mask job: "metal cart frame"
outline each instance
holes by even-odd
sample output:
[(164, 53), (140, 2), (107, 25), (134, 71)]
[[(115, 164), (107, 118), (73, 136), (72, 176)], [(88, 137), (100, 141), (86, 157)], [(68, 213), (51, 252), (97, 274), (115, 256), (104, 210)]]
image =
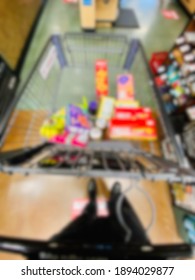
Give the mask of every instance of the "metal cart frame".
[[(34, 150), (38, 149), (38, 154), (42, 150), (47, 150), (47, 153), (55, 153), (63, 150), (70, 154), (75, 151), (78, 156), (78, 160), (83, 156), (88, 156), (87, 169), (76, 169), (77, 161), (69, 169), (64, 168), (62, 169), (57, 168), (49, 169), (49, 174), (56, 174), (100, 177), (116, 175), (122, 177), (139, 179), (144, 177), (154, 180), (182, 181), (193, 182), (195, 172), (187, 168), (183, 164), (183, 152), (178, 146), (170, 123), (166, 113), (159, 93), (148, 65), (143, 47), (139, 40), (134, 39), (129, 42), (125, 36), (104, 34), (90, 34), (68, 33), (61, 37), (58, 35), (53, 35), (48, 41), (22, 89), (18, 92), (4, 118), (1, 126), (7, 128), (1, 132), (1, 140), (0, 167), (3, 172), (13, 173), (17, 172), (26, 174), (35, 173), (48, 173), (48, 169), (39, 168), (36, 161), (29, 164), (13, 164), (19, 156), (31, 158)], [(146, 83), (154, 95), (145, 101), (147, 106), (149, 101), (153, 98), (153, 103), (158, 114), (165, 137), (171, 139), (177, 159), (177, 163), (168, 162), (161, 157), (157, 157), (153, 152), (144, 152), (140, 146), (132, 142), (129, 144), (121, 142), (108, 143), (91, 143), (85, 150), (80, 151), (71, 147), (62, 147), (59, 145), (50, 146), (45, 147), (44, 140), (39, 138), (38, 127), (47, 115), (53, 113), (60, 106), (56, 102), (59, 92), (60, 83), (64, 76), (65, 71), (77, 69), (76, 67), (82, 67), (85, 71), (89, 66), (89, 72), (93, 69), (95, 60), (99, 56), (107, 59), (111, 66), (111, 69), (120, 69), (125, 72), (130, 71), (134, 67), (136, 58), (140, 52), (148, 76)], [(15, 122), (19, 110), (23, 110), (23, 106), (27, 110), (33, 111), (33, 117), (24, 121), (17, 128), (18, 141), (14, 139), (15, 147), (11, 149), (4, 149), (11, 130), (15, 126)], [(124, 168), (121, 159), (120, 153), (127, 153), (131, 159), (138, 156), (150, 162), (155, 166), (152, 170), (144, 169), (140, 173), (140, 167), (145, 167), (134, 163), (134, 169), (130, 171)], [(105, 152), (113, 152), (118, 164), (118, 170), (113, 172), (109, 167), (106, 161)], [(92, 168), (93, 154), (99, 152), (103, 163), (103, 170), (96, 170)], [(41, 100), (41, 116), (38, 120), (36, 108), (39, 104), (40, 95), (36, 94), (36, 93), (41, 86), (46, 97)], [(44, 63), (53, 69), (47, 72)], [(153, 150), (153, 144), (151, 143), (151, 150)], [(20, 139), (20, 133), (24, 135)]]

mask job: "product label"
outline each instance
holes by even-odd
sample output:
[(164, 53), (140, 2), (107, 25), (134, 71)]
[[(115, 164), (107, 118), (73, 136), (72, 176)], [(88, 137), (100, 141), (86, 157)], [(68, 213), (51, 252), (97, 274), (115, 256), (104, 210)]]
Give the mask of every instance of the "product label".
[(195, 81), (195, 75), (191, 75), (187, 78), (187, 82), (190, 83), (194, 81)]
[(195, 64), (192, 64), (188, 66), (189, 70), (191, 71), (189, 72), (194, 72), (195, 70)]
[(195, 83), (194, 81), (191, 85), (191, 89), (194, 94), (195, 92)]
[(160, 74), (166, 71), (166, 68), (163, 66), (162, 66), (158, 68), (158, 73)]
[(124, 100), (133, 99), (134, 97), (134, 83), (133, 76), (131, 75), (121, 75), (117, 77), (117, 95), (118, 99)]
[(189, 65), (188, 64), (184, 64), (181, 68), (182, 75), (186, 76), (190, 70)]
[(98, 112), (98, 119), (108, 120), (111, 119), (113, 112), (115, 103), (115, 99), (111, 97), (102, 97), (100, 105)]
[(176, 39), (176, 44), (179, 45), (186, 43), (185, 42), (185, 38), (184, 37), (180, 37)]
[(183, 53), (185, 53), (189, 51), (190, 51), (190, 46), (188, 45), (184, 45), (180, 47), (180, 51)]
[(52, 46), (49, 51), (47, 55), (42, 63), (40, 68), (39, 71), (43, 79), (47, 79), (48, 76), (52, 68), (57, 57), (57, 54), (55, 46)]
[(167, 79), (167, 75), (165, 74), (164, 74), (160, 76), (161, 80), (165, 81)]
[(95, 68), (96, 70), (96, 93), (98, 98), (102, 96), (107, 96), (109, 92), (108, 87), (108, 69), (107, 62), (104, 60), (99, 60), (97, 61), (96, 62)]
[(190, 43), (195, 43), (195, 32), (185, 32), (185, 36), (186, 40)]
[(195, 57), (194, 54), (188, 54), (184, 56), (184, 60), (187, 62), (189, 62), (193, 61)]
[(191, 107), (190, 107), (186, 109), (186, 111), (190, 119), (191, 120), (195, 120), (195, 106)]

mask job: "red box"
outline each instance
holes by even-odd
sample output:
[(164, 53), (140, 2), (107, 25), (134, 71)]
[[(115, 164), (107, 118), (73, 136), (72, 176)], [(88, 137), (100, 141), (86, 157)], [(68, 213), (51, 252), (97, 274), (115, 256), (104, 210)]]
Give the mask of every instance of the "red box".
[(102, 96), (107, 96), (109, 93), (108, 76), (108, 70), (107, 61), (105, 60), (97, 60), (95, 65), (96, 77), (96, 92), (98, 99)]
[(158, 72), (158, 68), (163, 65), (166, 61), (168, 57), (168, 52), (160, 52), (156, 53), (153, 53), (150, 60), (150, 67), (154, 75), (156, 75)]
[(134, 121), (130, 120), (126, 121), (123, 120), (113, 119), (110, 121), (108, 133), (109, 138), (114, 139), (136, 140), (148, 140), (152, 141), (157, 139), (157, 133), (156, 122), (153, 118), (149, 118), (146, 120), (138, 120)]
[(115, 108), (114, 117), (115, 119), (122, 120), (145, 120), (151, 118), (152, 118), (152, 113), (151, 109), (146, 107), (145, 108), (139, 107), (141, 108)]

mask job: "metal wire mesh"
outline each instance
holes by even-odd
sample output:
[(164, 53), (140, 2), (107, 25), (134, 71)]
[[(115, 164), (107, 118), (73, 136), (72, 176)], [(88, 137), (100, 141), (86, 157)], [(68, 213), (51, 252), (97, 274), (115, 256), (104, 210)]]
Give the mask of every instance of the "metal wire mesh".
[[(70, 103), (79, 104), (84, 96), (90, 101), (96, 99), (95, 90), (95, 71), (94, 69), (96, 60), (105, 58), (108, 62), (109, 72), (109, 91), (111, 96), (116, 96), (116, 79), (117, 75), (129, 72), (123, 67), (128, 54), (130, 42), (128, 42), (125, 36), (98, 34), (75, 34), (66, 34), (60, 41), (64, 58), (66, 62), (65, 67), (61, 66), (59, 57), (56, 46), (53, 43), (52, 38), (46, 46), (43, 53), (36, 64), (31, 74), (23, 88), (18, 95), (20, 97), (13, 111), (4, 136), (1, 141), (1, 147), (2, 151), (7, 151), (32, 147), (45, 141), (40, 135), (40, 128), (44, 120), (59, 109)], [(135, 85), (136, 99), (140, 101), (140, 105), (150, 107), (156, 112), (157, 120), (160, 113), (158, 105), (148, 72), (145, 59), (141, 50), (139, 50), (136, 56), (132, 67), (129, 71), (133, 74), (135, 81)], [(159, 148), (160, 146), (158, 142), (138, 142), (133, 142), (133, 146), (154, 154), (159, 154)], [(90, 165), (90, 157), (92, 163), (93, 155), (90, 151), (88, 165)], [(116, 158), (121, 170), (123, 170), (123, 166), (121, 165), (121, 161)], [(104, 157), (102, 157), (103, 163), (106, 164)]]

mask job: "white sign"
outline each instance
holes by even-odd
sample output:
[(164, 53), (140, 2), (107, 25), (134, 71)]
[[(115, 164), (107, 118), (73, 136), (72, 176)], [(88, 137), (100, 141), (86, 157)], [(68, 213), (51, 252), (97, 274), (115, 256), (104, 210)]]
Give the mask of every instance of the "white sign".
[(57, 56), (56, 50), (55, 46), (52, 46), (49, 51), (42, 64), (41, 65), (40, 69), (39, 70), (41, 75), (43, 79), (47, 79), (48, 76), (53, 66)]

